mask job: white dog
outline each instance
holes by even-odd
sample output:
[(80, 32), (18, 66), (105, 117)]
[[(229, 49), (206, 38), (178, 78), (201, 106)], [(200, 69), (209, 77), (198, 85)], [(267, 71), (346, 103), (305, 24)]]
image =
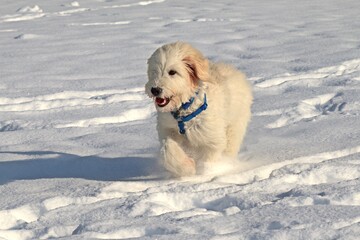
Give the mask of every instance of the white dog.
[(237, 155), (251, 116), (252, 94), (250, 85), (243, 74), (232, 67), (224, 64), (213, 63), (208, 60), (197, 50), (187, 43), (177, 42), (162, 46), (154, 52), (148, 61), (148, 81), (145, 86), (148, 96), (153, 98), (158, 112), (158, 123), (157, 128), (161, 145), (160, 157), (166, 169), (176, 176), (182, 176), (193, 175), (200, 172), (205, 162), (220, 160), (223, 155), (234, 159)]

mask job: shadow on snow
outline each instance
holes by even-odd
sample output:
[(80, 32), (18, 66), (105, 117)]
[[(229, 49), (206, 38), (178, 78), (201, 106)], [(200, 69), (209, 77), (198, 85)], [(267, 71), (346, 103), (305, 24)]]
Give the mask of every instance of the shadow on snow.
[[(70, 154), (47, 151), (37, 151), (33, 152), (0, 152), (4, 154), (18, 154), (30, 156), (25, 160), (5, 161), (0, 162), (0, 184), (16, 180), (52, 178), (81, 178), (90, 180), (107, 181), (129, 181), (152, 180), (163, 178), (163, 170), (155, 158), (132, 157), (110, 158), (105, 158), (97, 156), (87, 156), (83, 157)], [(51, 156), (47, 157), (46, 156), (55, 154), (56, 157)], [(37, 159), (35, 156), (42, 156)]]

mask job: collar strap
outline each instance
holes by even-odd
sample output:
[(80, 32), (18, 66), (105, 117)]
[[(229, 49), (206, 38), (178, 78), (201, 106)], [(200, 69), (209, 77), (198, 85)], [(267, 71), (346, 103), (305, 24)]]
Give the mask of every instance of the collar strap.
[(182, 103), (181, 107), (180, 108), (180, 109), (187, 110), (191, 105), (194, 101), (195, 98), (193, 97), (191, 97), (189, 101), (185, 103)]
[[(201, 113), (202, 111), (206, 110), (208, 106), (206, 96), (206, 94), (204, 94), (204, 103), (197, 109), (193, 112), (188, 115), (183, 116), (179, 116), (179, 110), (175, 112), (170, 112), (178, 123), (179, 133), (181, 134), (185, 134), (185, 122), (187, 122), (191, 120)], [(194, 97), (192, 97), (189, 101), (189, 102), (182, 104), (182, 106), (181, 108), (185, 109), (185, 110), (189, 108), (190, 106), (194, 101)], [(186, 105), (186, 108), (184, 108), (184, 105)]]

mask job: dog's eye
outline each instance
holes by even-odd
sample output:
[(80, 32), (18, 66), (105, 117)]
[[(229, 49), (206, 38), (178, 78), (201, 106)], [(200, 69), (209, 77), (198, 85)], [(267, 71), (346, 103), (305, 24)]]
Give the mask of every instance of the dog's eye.
[(171, 70), (167, 73), (172, 76), (176, 74), (177, 72), (175, 70)]

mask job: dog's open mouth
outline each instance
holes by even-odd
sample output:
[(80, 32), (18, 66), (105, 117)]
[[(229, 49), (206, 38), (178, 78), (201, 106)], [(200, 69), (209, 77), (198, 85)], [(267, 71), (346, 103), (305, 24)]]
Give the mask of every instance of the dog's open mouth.
[(158, 107), (164, 107), (170, 102), (170, 98), (163, 98), (157, 97), (156, 96), (155, 101)]

